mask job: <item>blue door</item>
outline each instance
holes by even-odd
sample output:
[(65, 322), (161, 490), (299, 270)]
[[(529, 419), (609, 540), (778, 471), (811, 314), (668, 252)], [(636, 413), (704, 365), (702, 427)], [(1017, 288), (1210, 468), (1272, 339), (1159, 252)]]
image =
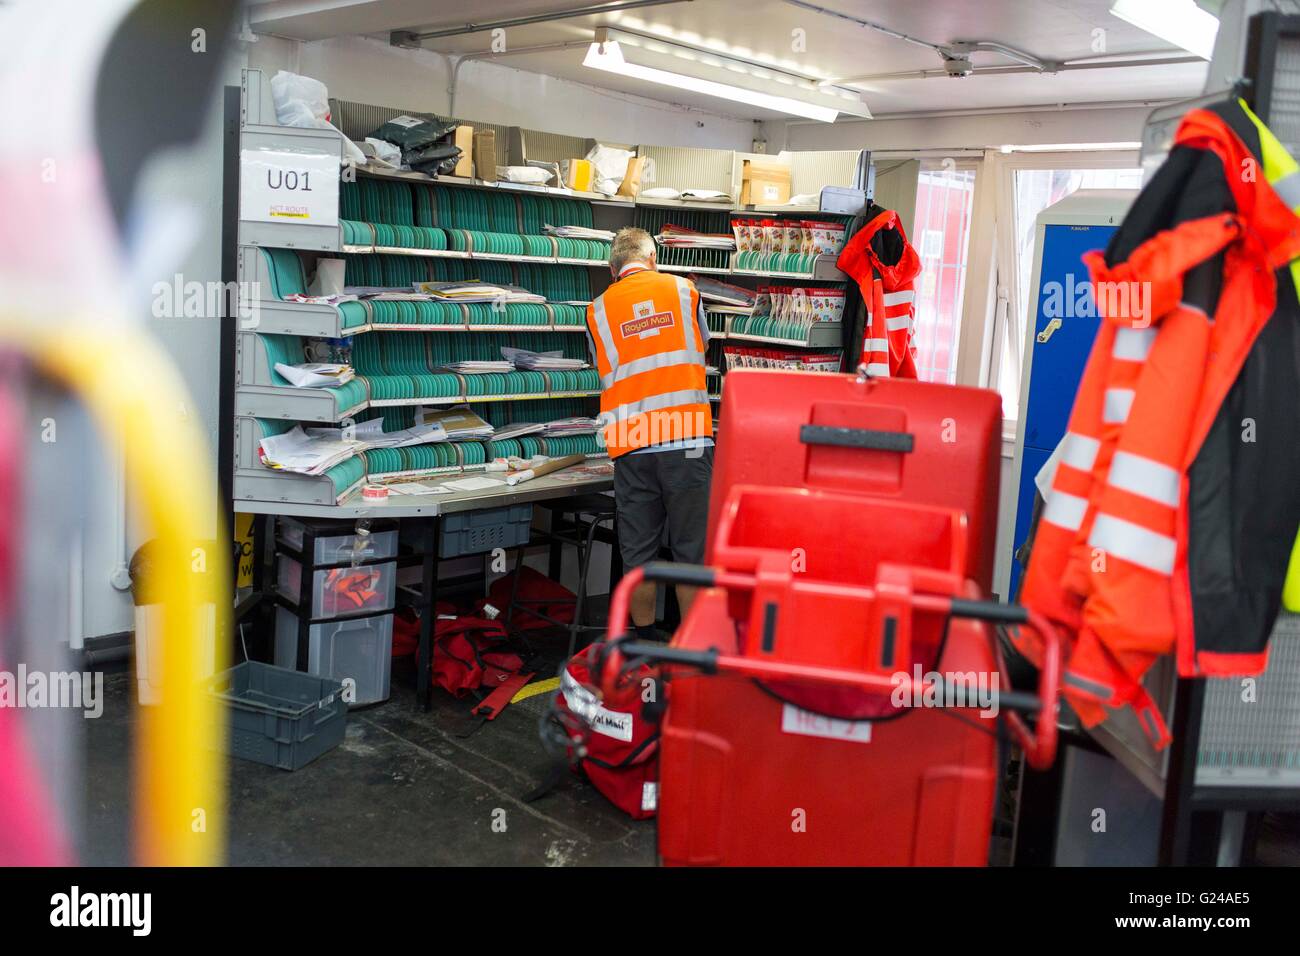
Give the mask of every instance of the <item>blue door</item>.
[[(1028, 534), (1035, 491), (1033, 478), (1065, 434), (1081, 375), (1099, 325), (1087, 269), (1081, 258), (1085, 252), (1104, 248), (1115, 231), (1116, 226), (1048, 224), (1044, 229), (1038, 299), (1035, 304), (1033, 348), (1027, 406), (1019, 410), (1025, 421), (1022, 467), (1019, 483), (1013, 549), (1017, 551)], [(1011, 562), (1010, 595), (1016, 595), (1020, 573), (1019, 564)]]

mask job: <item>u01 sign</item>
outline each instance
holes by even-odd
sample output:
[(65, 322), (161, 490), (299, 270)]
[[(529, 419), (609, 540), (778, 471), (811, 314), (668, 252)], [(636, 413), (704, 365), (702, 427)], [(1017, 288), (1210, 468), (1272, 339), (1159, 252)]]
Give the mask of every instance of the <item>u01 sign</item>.
[(337, 226), (339, 205), (339, 159), (329, 154), (263, 150), (242, 150), (240, 166), (240, 219), (252, 221)]

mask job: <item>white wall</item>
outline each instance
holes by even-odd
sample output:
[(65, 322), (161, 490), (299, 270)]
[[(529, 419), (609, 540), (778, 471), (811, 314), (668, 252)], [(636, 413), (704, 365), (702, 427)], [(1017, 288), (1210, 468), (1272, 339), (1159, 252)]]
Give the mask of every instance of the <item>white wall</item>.
[[(458, 73), (455, 115), (467, 119), (616, 142), (749, 150), (756, 130), (755, 123), (671, 105), (512, 68), (501, 63), (473, 60), (465, 62)], [(283, 68), (321, 80), (334, 98), (446, 115), (451, 112), (449, 90), (452, 63), (445, 56), (429, 51), (393, 47), (384, 41), (363, 37), (346, 37), (306, 43), (265, 36), (250, 48), (249, 67), (263, 70), (268, 78)]]

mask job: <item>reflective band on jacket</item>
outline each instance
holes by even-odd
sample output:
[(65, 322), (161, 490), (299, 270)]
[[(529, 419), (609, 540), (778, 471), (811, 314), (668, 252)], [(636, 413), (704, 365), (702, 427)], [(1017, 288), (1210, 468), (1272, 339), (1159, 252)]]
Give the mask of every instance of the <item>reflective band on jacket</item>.
[(602, 387), (607, 389), (615, 383), (637, 374), (692, 362), (704, 364), (704, 353), (689, 349), (654, 354), (619, 365), (614, 372), (601, 377)]
[[(696, 318), (691, 306), (691, 287), (688, 280), (678, 276), (673, 276), (677, 289), (683, 322), (685, 326), (684, 338), (688, 347), (701, 335), (697, 326)], [(697, 343), (703, 348), (702, 341)], [(702, 354), (698, 361), (703, 361)]]
[(617, 367), (619, 363), (619, 354), (607, 318), (604, 297), (599, 295), (593, 302), (593, 315), (594, 323), (600, 336), (605, 357), (612, 367)]
[(1042, 515), (1042, 519), (1070, 531), (1077, 531), (1082, 525), (1087, 509), (1088, 503), (1086, 499), (1053, 489), (1046, 502)]
[(910, 329), (910, 316), (903, 315), (895, 317), (886, 317), (885, 323), (888, 331), (896, 331)]
[(900, 292), (885, 293), (883, 297), (883, 305), (888, 306), (903, 303), (910, 303), (914, 301), (915, 295), (915, 291), (898, 291)]
[(1173, 468), (1156, 461), (1123, 451), (1115, 451), (1107, 481), (1113, 487), (1157, 502), (1171, 508), (1176, 508), (1180, 502), (1181, 474)]
[(866, 367), (867, 374), (879, 377), (889, 377), (889, 368), (888, 363), (868, 363)]
[(1116, 695), (1114, 689), (1097, 681), (1085, 678), (1067, 670), (1060, 676), (1063, 683), (1086, 693), (1103, 701), (1111, 701)]
[(1270, 183), (1279, 196), (1290, 208), (1294, 209), (1300, 205), (1300, 172), (1292, 172)]
[(1112, 350), (1112, 356), (1119, 359), (1131, 361), (1145, 361), (1154, 341), (1157, 330), (1153, 327), (1137, 329), (1133, 328), (1122, 327), (1117, 329)]
[(676, 406), (708, 403), (708, 394), (706, 390), (683, 390), (653, 396), (634, 402), (624, 404), (608, 411), (616, 421), (622, 421), (637, 415)]
[(1100, 442), (1096, 439), (1068, 431), (1064, 440), (1061, 461), (1071, 467), (1081, 471), (1089, 472), (1093, 467), (1100, 448)]
[(1134, 390), (1130, 389), (1110, 388), (1105, 391), (1103, 414), (1103, 422), (1110, 424), (1121, 424), (1127, 421), (1130, 409), (1135, 396)]
[(1089, 539), (1089, 545), (1128, 562), (1166, 576), (1172, 575), (1177, 551), (1177, 543), (1174, 539), (1138, 525), (1100, 512), (1095, 519)]
[(865, 340), (864, 346), (866, 351), (870, 352), (875, 351), (888, 352), (889, 344), (887, 339), (879, 338), (870, 338)]

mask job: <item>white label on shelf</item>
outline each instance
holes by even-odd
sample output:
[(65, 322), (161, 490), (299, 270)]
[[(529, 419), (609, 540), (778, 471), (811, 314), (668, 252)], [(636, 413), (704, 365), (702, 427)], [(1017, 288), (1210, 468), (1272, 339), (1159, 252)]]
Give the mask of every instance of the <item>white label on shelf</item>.
[(787, 733), (861, 743), (869, 743), (871, 738), (871, 721), (866, 720), (854, 721), (828, 717), (809, 712), (788, 703), (783, 703), (782, 716), (782, 731)]
[(336, 226), (339, 220), (339, 159), (331, 154), (247, 149), (241, 151), (240, 200), (240, 219), (253, 221)]

